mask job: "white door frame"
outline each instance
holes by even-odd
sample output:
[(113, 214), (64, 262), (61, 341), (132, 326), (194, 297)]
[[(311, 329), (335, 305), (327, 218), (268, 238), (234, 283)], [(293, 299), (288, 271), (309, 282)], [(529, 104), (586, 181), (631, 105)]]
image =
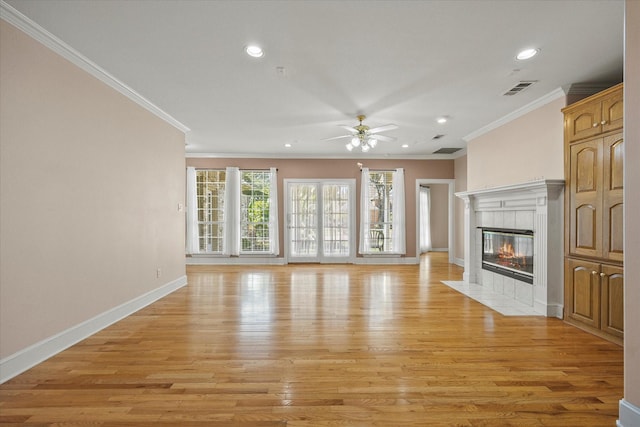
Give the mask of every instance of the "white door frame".
[(416, 238), (416, 256), (418, 260), (421, 254), (420, 249), (420, 185), (439, 184), (448, 184), (448, 255), (449, 263), (454, 263), (455, 257), (455, 234), (454, 221), (455, 179), (416, 179), (415, 189), (416, 195), (416, 229), (417, 233)]
[[(290, 263), (290, 249), (289, 228), (290, 224), (289, 199), (290, 195), (289, 190), (289, 183), (319, 184), (319, 190), (321, 190), (323, 184), (347, 184), (349, 188), (350, 202), (349, 200), (350, 217), (349, 256), (341, 258), (320, 257), (320, 263), (326, 262), (331, 263), (337, 262), (354, 263), (356, 255), (356, 246), (358, 231), (356, 228), (356, 179), (299, 179), (291, 178), (283, 180), (283, 186), (285, 194), (284, 207), (284, 252), (285, 264)], [(319, 193), (319, 206), (322, 207), (322, 197)], [(322, 219), (322, 212), (318, 212), (320, 222)], [(319, 261), (309, 261), (313, 263)], [(317, 250), (322, 251), (320, 247)]]

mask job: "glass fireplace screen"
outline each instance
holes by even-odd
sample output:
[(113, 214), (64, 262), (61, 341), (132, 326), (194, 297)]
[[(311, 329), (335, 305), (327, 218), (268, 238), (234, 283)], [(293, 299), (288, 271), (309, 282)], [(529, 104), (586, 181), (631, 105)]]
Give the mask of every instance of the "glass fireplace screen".
[(482, 233), (483, 239), (482, 268), (500, 274), (530, 283), (533, 283), (533, 232), (528, 230), (497, 229), (483, 228)]

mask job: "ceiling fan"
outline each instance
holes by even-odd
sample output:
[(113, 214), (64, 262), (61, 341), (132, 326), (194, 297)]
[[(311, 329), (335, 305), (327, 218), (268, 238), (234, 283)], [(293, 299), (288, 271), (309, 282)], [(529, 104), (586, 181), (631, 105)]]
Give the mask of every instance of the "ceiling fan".
[(363, 152), (368, 152), (370, 149), (375, 147), (379, 141), (391, 142), (396, 140), (396, 138), (378, 134), (381, 132), (397, 129), (399, 127), (394, 124), (388, 124), (374, 128), (370, 128), (362, 123), (366, 116), (364, 115), (358, 115), (359, 125), (354, 126), (342, 125), (338, 125), (342, 128), (350, 132), (350, 134), (324, 139), (327, 141), (346, 138), (350, 138), (350, 141), (346, 145), (347, 150), (352, 151), (355, 147), (360, 147)]

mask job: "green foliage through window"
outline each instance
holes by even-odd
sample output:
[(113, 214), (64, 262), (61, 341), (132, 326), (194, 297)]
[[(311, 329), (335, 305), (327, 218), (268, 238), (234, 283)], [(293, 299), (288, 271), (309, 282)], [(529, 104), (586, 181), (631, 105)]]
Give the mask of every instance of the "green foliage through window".
[(241, 176), (241, 185), (242, 189), (241, 204), (241, 222), (240, 226), (241, 234), (241, 252), (254, 253), (269, 252), (270, 248), (270, 234), (269, 220), (271, 197), (270, 199), (271, 173), (268, 171), (257, 170), (259, 171), (242, 171)]
[(392, 202), (393, 198), (393, 171), (369, 171), (369, 193), (370, 197), (369, 214), (370, 227), (367, 232), (370, 237), (370, 242), (371, 250), (381, 252), (393, 251), (393, 206)]

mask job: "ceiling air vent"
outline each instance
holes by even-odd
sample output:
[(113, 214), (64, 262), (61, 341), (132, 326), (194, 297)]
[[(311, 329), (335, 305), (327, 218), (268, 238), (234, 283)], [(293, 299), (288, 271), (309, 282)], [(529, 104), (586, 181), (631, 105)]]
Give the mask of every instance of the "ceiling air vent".
[(431, 138), (433, 139), (431, 140), (437, 140), (445, 136), (444, 134), (437, 134)]
[(456, 148), (453, 147), (449, 148), (441, 148), (436, 151), (433, 152), (433, 154), (452, 154), (462, 149), (460, 148)]
[(507, 96), (511, 96), (517, 94), (526, 89), (538, 81), (520, 81), (520, 82), (502, 95)]

